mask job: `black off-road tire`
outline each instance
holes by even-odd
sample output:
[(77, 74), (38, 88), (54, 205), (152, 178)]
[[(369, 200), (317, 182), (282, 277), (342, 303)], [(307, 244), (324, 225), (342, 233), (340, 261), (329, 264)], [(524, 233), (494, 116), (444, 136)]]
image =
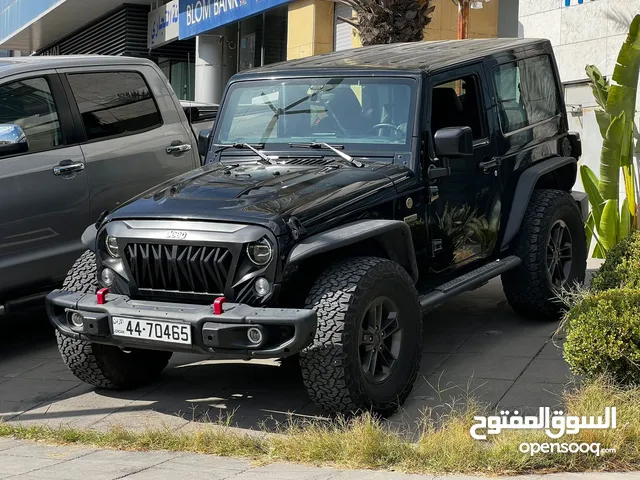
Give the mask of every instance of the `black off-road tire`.
[(585, 233), (580, 211), (569, 193), (558, 190), (534, 190), (519, 231), (512, 244), (511, 253), (523, 260), (519, 267), (503, 274), (502, 282), (507, 301), (517, 313), (528, 319), (549, 321), (558, 320), (562, 314), (563, 304), (558, 298), (558, 289), (553, 285), (547, 267), (547, 250), (552, 226), (559, 220), (565, 223), (571, 236), (572, 256), (570, 271), (563, 288), (569, 289), (584, 282), (586, 270), (587, 250)]
[[(417, 292), (410, 277), (400, 265), (386, 259), (374, 257), (357, 257), (340, 261), (329, 267), (317, 278), (307, 298), (306, 307), (315, 309), (318, 316), (318, 325), (313, 343), (300, 353), (300, 364), (304, 383), (312, 401), (329, 413), (353, 413), (363, 410), (369, 410), (384, 415), (392, 414), (406, 399), (412, 389), (420, 365), (422, 337), (422, 321)], [(397, 307), (398, 320), (401, 330), (400, 348), (394, 369), (384, 383), (372, 383), (366, 378), (359, 352), (359, 333), (362, 320), (369, 305), (382, 295), (392, 300)]]
[[(58, 347), (65, 364), (76, 377), (85, 382), (100, 388), (111, 389), (127, 389), (141, 386), (155, 379), (167, 365), (172, 353), (168, 352), (147, 350), (133, 350), (128, 353), (117, 347), (93, 343), (87, 341), (66, 337), (56, 330)], [(69, 272), (64, 282), (63, 289), (86, 293), (95, 293), (99, 287), (97, 279), (95, 255), (88, 250), (78, 258)]]

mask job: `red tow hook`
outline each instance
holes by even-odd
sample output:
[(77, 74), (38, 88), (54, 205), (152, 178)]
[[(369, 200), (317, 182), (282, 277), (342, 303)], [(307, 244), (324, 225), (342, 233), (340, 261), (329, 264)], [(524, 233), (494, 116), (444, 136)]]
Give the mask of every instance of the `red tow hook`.
[(96, 293), (96, 300), (98, 305), (104, 305), (106, 302), (106, 296), (109, 292), (109, 288), (100, 288)]
[(226, 297), (220, 297), (216, 298), (213, 304), (213, 310), (215, 315), (221, 315), (223, 312), (223, 305), (226, 301)]

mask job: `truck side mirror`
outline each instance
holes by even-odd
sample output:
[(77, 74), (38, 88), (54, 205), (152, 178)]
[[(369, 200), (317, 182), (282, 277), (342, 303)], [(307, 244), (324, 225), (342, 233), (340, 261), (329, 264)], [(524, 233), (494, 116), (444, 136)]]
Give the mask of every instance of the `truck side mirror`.
[(447, 127), (439, 129), (434, 136), (434, 146), (435, 152), (438, 157), (447, 158), (466, 156), (473, 154), (473, 136), (471, 128), (466, 126), (462, 127)]
[(204, 129), (199, 132), (198, 137), (198, 149), (199, 153), (202, 157), (206, 157), (208, 151), (210, 138), (212, 130), (210, 129)]

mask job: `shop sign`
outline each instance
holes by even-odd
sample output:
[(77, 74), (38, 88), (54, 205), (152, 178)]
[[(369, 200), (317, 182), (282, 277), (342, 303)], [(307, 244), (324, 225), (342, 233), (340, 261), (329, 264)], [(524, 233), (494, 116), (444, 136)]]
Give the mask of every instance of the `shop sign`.
[(287, 3), (291, 0), (180, 0), (179, 21), (179, 39), (185, 39), (216, 28), (226, 24), (232, 23), (282, 4)]
[(170, 2), (152, 11), (148, 15), (148, 48), (151, 49), (178, 39), (179, 35), (179, 0), (171, 0)]

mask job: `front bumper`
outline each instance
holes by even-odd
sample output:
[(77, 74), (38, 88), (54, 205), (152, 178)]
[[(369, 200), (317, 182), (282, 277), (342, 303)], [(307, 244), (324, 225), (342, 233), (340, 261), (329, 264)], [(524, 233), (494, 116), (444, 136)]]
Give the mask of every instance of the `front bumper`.
[[(105, 304), (99, 304), (95, 295), (54, 289), (46, 298), (47, 313), (51, 322), (63, 335), (93, 342), (128, 348), (139, 348), (209, 354), (218, 354), (225, 357), (242, 358), (282, 358), (295, 354), (307, 346), (313, 339), (316, 327), (316, 312), (308, 309), (257, 308), (242, 304), (225, 303), (223, 313), (216, 315), (211, 306), (134, 300), (125, 295), (107, 294)], [(155, 321), (189, 326), (191, 334), (191, 344), (185, 344), (113, 335), (112, 316), (128, 319)], [(263, 334), (262, 342), (252, 345), (246, 332), (252, 327), (257, 327)], [(80, 326), (74, 325), (70, 318), (74, 313), (80, 313), (85, 319)]]

